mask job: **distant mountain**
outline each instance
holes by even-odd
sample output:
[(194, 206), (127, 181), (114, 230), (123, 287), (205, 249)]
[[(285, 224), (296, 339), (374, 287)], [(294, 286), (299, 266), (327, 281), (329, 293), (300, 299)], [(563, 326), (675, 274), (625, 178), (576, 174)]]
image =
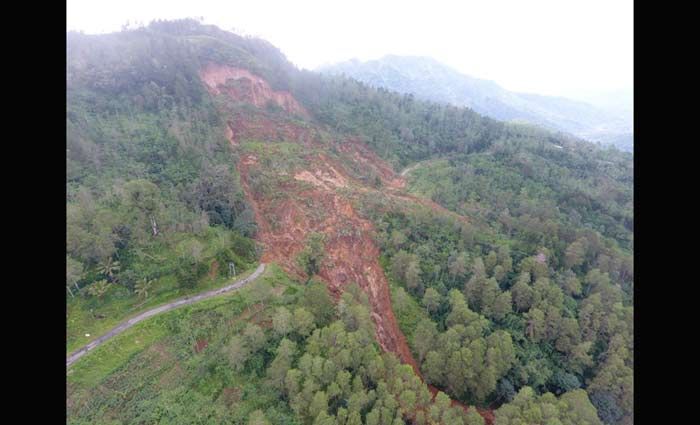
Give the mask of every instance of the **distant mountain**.
[[(591, 141), (612, 144), (623, 150), (632, 151), (633, 133), (631, 113), (623, 113), (617, 104), (609, 108), (597, 107), (585, 102), (565, 98), (513, 92), (507, 90), (492, 81), (475, 78), (461, 73), (431, 58), (421, 57), (388, 55), (380, 59), (362, 62), (355, 59), (348, 61), (320, 67), (317, 71), (337, 75), (342, 74), (376, 87), (381, 87), (404, 93), (411, 93), (423, 99), (469, 107), (482, 114), (499, 120), (527, 122), (555, 130), (567, 132)], [(607, 99), (610, 104), (610, 95)]]
[(620, 89), (619, 90), (592, 92), (588, 91), (569, 95), (568, 97), (586, 102), (610, 113), (622, 116), (626, 116), (631, 122), (633, 111), (633, 91), (630, 89)]

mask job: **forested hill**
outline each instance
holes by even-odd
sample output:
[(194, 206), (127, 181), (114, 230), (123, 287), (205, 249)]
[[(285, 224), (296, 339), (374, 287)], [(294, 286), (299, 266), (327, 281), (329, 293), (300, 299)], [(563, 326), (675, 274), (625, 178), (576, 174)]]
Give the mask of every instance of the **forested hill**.
[(467, 76), (431, 58), (389, 55), (379, 59), (363, 62), (353, 60), (319, 67), (320, 72), (332, 75), (345, 75), (376, 87), (381, 87), (407, 94), (411, 93), (422, 99), (469, 107), (482, 114), (496, 119), (510, 121), (523, 121), (566, 132), (591, 140), (613, 145), (625, 151), (632, 151), (633, 143), (631, 114), (615, 114), (601, 109), (587, 103), (564, 98), (512, 92), (491, 81)]
[(268, 273), (240, 294), (147, 321), (83, 357), (68, 371), (68, 423), (212, 423), (505, 425), (524, 423), (632, 425), (633, 311), (633, 267), (632, 154), (530, 126), (497, 121), (467, 108), (426, 101), (350, 79), (295, 69), (278, 49), (262, 39), (243, 37), (184, 19), (106, 35), (67, 34), (67, 352), (73, 351), (132, 315), (163, 302), (224, 285), (233, 276), (266, 262)]

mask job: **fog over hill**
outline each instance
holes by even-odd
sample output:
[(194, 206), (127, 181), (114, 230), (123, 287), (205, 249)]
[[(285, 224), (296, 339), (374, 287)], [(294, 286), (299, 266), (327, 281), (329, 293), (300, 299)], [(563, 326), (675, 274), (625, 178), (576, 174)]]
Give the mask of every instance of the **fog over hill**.
[(555, 130), (567, 132), (591, 141), (614, 145), (622, 150), (631, 151), (633, 147), (633, 132), (631, 108), (631, 93), (593, 94), (587, 96), (589, 103), (566, 98), (514, 92), (505, 89), (494, 82), (465, 75), (429, 57), (387, 55), (379, 59), (362, 62), (355, 59), (317, 68), (319, 72), (338, 75), (342, 74), (374, 86), (405, 93), (411, 93), (423, 99), (469, 107), (482, 114), (499, 120), (527, 122)]

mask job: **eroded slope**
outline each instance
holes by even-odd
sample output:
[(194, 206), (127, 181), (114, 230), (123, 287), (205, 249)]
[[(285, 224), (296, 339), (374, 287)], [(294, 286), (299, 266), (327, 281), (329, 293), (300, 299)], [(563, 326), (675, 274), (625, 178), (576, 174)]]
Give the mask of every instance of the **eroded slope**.
[[(340, 139), (308, 121), (299, 121), (291, 115), (309, 117), (308, 113), (287, 93), (282, 96), (266, 89), (247, 94), (225, 88), (231, 86), (231, 79), (249, 79), (259, 87), (268, 87), (264, 81), (244, 70), (219, 66), (209, 66), (199, 73), (213, 96), (224, 95), (236, 102), (247, 101), (260, 108), (269, 100), (276, 102), (290, 115), (268, 113), (262, 109), (244, 111), (229, 104), (223, 112), (227, 121), (226, 136), (239, 157), (238, 167), (246, 196), (254, 211), (258, 225), (257, 239), (264, 247), (262, 261), (279, 263), (288, 273), (301, 277), (306, 276), (294, 260), (302, 249), (309, 234), (316, 231), (325, 235), (325, 258), (318, 274), (337, 300), (347, 285), (356, 282), (369, 297), (377, 340), (383, 350), (395, 353), (405, 363), (411, 365), (418, 376), (422, 375), (393, 313), (388, 282), (379, 261), (380, 251), (374, 239), (375, 231), (373, 223), (358, 213), (353, 203), (369, 195), (378, 200), (425, 205), (442, 214), (457, 216), (431, 201), (409, 195), (404, 191), (405, 179), (357, 138)], [(489, 424), (492, 419), (491, 412), (482, 412)], [(464, 217), (458, 216), (459, 221), (467, 221)], [(438, 390), (430, 386), (433, 395)]]

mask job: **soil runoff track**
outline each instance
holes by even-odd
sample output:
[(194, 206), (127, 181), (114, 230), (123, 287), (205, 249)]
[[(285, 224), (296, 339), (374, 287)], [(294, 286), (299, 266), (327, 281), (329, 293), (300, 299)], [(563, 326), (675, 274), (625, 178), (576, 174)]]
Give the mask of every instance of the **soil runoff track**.
[(111, 338), (121, 333), (127, 329), (144, 320), (155, 315), (172, 310), (179, 307), (211, 298), (241, 287), (249, 283), (259, 277), (265, 269), (265, 264), (261, 262), (251, 275), (221, 288), (207, 291), (193, 296), (187, 296), (158, 307), (148, 310), (136, 316), (121, 323), (105, 334), (70, 354), (67, 358), (66, 367), (70, 367), (72, 364), (89, 351), (99, 346)]

